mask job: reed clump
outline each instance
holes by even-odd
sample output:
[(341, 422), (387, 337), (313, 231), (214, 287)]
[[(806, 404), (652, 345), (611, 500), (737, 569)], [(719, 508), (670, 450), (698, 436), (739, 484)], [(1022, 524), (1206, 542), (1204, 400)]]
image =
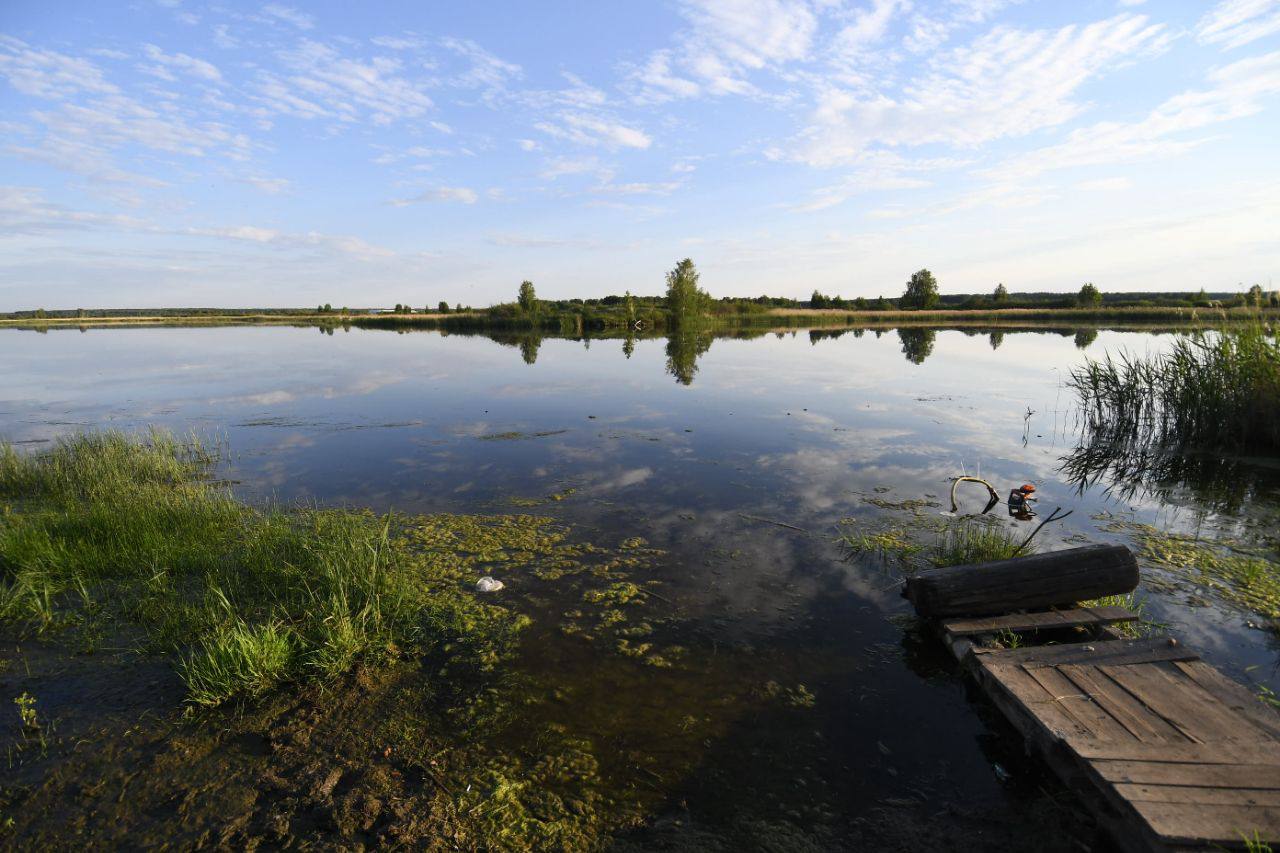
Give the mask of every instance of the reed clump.
[(1167, 353), (1152, 356), (1110, 355), (1072, 371), (1069, 382), (1079, 401), (1088, 443), (1094, 447), (1112, 447), (1125, 454), (1155, 448), (1280, 451), (1280, 345), (1274, 333), (1257, 326), (1178, 338)]
[(1006, 527), (978, 519), (963, 519), (947, 526), (935, 542), (929, 556), (931, 562), (938, 567), (966, 565), (1010, 559), (1023, 553), (1022, 538)]
[(148, 651), (177, 654), (179, 672), (195, 705), (216, 705), (232, 697), (257, 695), (282, 682), (334, 676), (359, 662), (390, 658), (409, 645), (425, 652), (448, 649), (450, 658), (489, 667), (509, 650), (524, 619), (502, 608), (478, 601), (470, 591), (477, 555), (525, 544), (541, 530), (543, 519), (378, 516), (366, 511), (246, 506), (208, 477), (215, 456), (198, 441), (180, 441), (161, 431), (143, 437), (105, 431), (66, 438), (41, 455), (22, 454), (0, 443), (0, 619), (29, 625), (40, 631), (74, 626), (90, 611), (142, 627)]

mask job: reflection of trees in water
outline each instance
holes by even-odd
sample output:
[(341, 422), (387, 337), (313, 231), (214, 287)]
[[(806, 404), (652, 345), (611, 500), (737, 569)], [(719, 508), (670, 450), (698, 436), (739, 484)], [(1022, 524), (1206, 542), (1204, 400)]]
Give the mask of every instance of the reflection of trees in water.
[(1081, 350), (1085, 349), (1095, 341), (1098, 335), (1098, 329), (1082, 329), (1075, 332), (1074, 339), (1076, 348)]
[(524, 362), (529, 365), (535, 364), (542, 341), (542, 337), (535, 335), (528, 335), (521, 338), (519, 342), (519, 347)]
[(992, 350), (998, 350), (1004, 340), (1005, 332), (994, 331), (989, 334), (989, 340)]
[(635, 335), (628, 335), (624, 340), (622, 349), (624, 356), (628, 359), (630, 359), (635, 349)]
[(1101, 487), (1104, 493), (1128, 502), (1142, 496), (1152, 496), (1166, 503), (1191, 504), (1196, 513), (1213, 512), (1235, 517), (1248, 508), (1268, 502), (1280, 478), (1280, 471), (1260, 466), (1253, 460), (1208, 453), (1199, 453), (1136, 442), (1117, 440), (1095, 434), (1088, 437), (1061, 460), (1060, 471), (1065, 481), (1075, 486), (1082, 493), (1091, 487)]
[(908, 361), (918, 365), (923, 363), (932, 353), (936, 336), (936, 331), (932, 329), (912, 328), (899, 328), (897, 332), (901, 342), (902, 350)]
[(668, 373), (675, 377), (678, 382), (684, 385), (690, 385), (697, 371), (697, 358), (708, 351), (712, 342), (712, 335), (706, 332), (690, 331), (676, 331), (668, 336), (666, 347), (667, 362), (666, 367)]

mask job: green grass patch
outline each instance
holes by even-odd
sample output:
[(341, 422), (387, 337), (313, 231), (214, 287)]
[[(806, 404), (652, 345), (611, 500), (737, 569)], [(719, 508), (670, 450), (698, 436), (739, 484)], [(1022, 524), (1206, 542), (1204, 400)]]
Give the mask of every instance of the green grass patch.
[(489, 668), (509, 651), (525, 618), (476, 598), (469, 589), (482, 569), (504, 564), (520, 567), (557, 546), (565, 534), (546, 519), (523, 516), (377, 516), (366, 511), (247, 506), (208, 478), (214, 455), (198, 442), (181, 442), (162, 432), (139, 437), (105, 431), (61, 440), (45, 454), (27, 455), (0, 444), (0, 619), (26, 624), (38, 631), (83, 626), (89, 613), (96, 631), (104, 619), (123, 620), (143, 627), (148, 650), (175, 654), (192, 703), (212, 706), (239, 695), (253, 696), (282, 682), (333, 676), (360, 662), (392, 658), (411, 646), (420, 652), (439, 652)]

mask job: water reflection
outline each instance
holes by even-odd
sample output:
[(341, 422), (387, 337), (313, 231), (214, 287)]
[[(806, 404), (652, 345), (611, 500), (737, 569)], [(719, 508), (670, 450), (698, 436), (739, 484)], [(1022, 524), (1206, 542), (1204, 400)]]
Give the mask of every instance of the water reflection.
[(674, 332), (668, 336), (666, 346), (666, 370), (682, 385), (691, 385), (698, 370), (697, 360), (710, 349), (713, 337), (709, 332), (695, 330)]
[(917, 328), (900, 328), (897, 333), (901, 342), (902, 351), (908, 361), (919, 366), (932, 354), (937, 333), (933, 329)]

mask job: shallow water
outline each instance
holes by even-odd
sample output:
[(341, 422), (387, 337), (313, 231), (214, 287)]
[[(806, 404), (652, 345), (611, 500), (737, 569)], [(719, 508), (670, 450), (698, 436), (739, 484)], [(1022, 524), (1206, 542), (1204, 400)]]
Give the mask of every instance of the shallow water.
[[(772, 334), (698, 341), (545, 339), (519, 347), (476, 336), (280, 327), (0, 331), (0, 436), (34, 448), (60, 434), (88, 428), (160, 426), (218, 436), (229, 450), (220, 472), (242, 497), (426, 511), (548, 514), (573, 526), (578, 537), (615, 547), (634, 536), (665, 552), (645, 574), (662, 597), (643, 606), (656, 649), (684, 648), (662, 669), (562, 631), (579, 589), (526, 577), (506, 577), (502, 597), (534, 616), (520, 665), (533, 672), (554, 671), (575, 688), (558, 703), (538, 711), (596, 739), (605, 775), (621, 780), (643, 774), (654, 798), (714, 821), (750, 809), (808, 823), (864, 811), (884, 801), (965, 799), (1017, 809), (1025, 792), (999, 780), (991, 765), (1012, 762), (1017, 748), (969, 697), (939, 648), (921, 637), (898, 593), (897, 572), (875, 559), (846, 561), (832, 537), (843, 519), (910, 529), (941, 521), (953, 475), (981, 474), (1002, 490), (1034, 481), (1044, 511), (1060, 506), (1075, 513), (1039, 535), (1042, 550), (1087, 541), (1127, 541), (1097, 517), (1109, 512), (1169, 530), (1223, 532), (1249, 540), (1270, 530), (1277, 505), (1277, 471), (1244, 461), (1250, 500), (1225, 503), (1187, 483), (1121, 497), (1101, 484), (1079, 491), (1058, 469), (1075, 442), (1072, 398), (1063, 379), (1088, 354), (1159, 351), (1169, 337), (1136, 332), (1056, 333), (923, 330)], [(1144, 583), (1148, 613), (1239, 679), (1280, 690), (1272, 635), (1248, 626), (1259, 618), (1186, 587)], [(961, 493), (964, 512), (981, 510), (981, 488)], [(890, 503), (927, 499), (918, 517)]]

